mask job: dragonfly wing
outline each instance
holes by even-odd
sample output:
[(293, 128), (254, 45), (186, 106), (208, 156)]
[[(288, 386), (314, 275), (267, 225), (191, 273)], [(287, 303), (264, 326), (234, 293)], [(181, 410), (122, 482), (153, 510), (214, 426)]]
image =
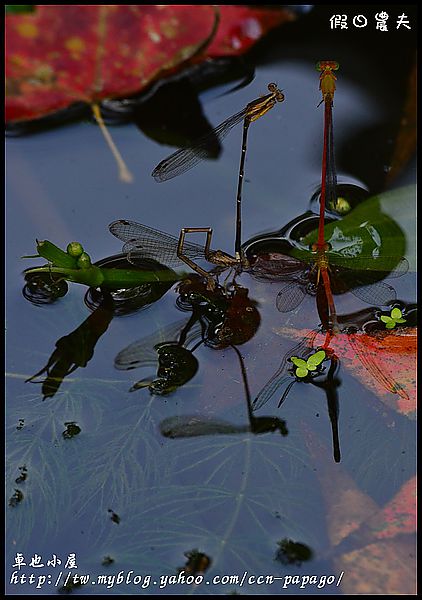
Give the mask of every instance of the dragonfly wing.
[(369, 304), (379, 306), (385, 306), (394, 301), (397, 297), (395, 289), (384, 282), (377, 282), (369, 285), (352, 288), (351, 291), (356, 297)]
[[(141, 242), (137, 245), (128, 250), (125, 245), (122, 251), (128, 251), (127, 259), (132, 264), (142, 266), (146, 257), (157, 261), (170, 267), (181, 267), (187, 264), (177, 254), (178, 240), (174, 243), (157, 242), (145, 244)], [(205, 260), (204, 248), (202, 246), (190, 243), (185, 243), (183, 247), (183, 255), (193, 260), (200, 259)]]
[[(185, 318), (153, 333), (134, 342), (121, 351), (116, 357), (114, 363), (115, 368), (121, 370), (128, 370), (148, 366), (155, 366), (157, 362), (157, 353), (155, 347), (161, 343), (178, 343), (180, 335), (187, 323)], [(201, 336), (201, 328), (199, 323), (195, 323), (190, 329), (186, 337), (185, 345), (187, 345)]]
[(409, 263), (406, 258), (402, 257), (397, 264), (386, 277), (386, 279), (396, 278), (401, 276), (407, 273), (409, 269)]
[(285, 313), (294, 310), (303, 300), (306, 294), (303, 288), (298, 281), (295, 280), (286, 282), (280, 290), (277, 295), (276, 302), (276, 306), (279, 312)]
[(227, 135), (230, 130), (243, 119), (247, 113), (246, 108), (226, 120), (209, 133), (197, 140), (192, 147), (181, 149), (175, 152), (158, 164), (153, 171), (152, 175), (157, 182), (162, 182), (180, 175), (185, 172), (210, 155), (210, 150)]
[(396, 278), (401, 276), (408, 272), (409, 268), (409, 263), (405, 257), (391, 256), (386, 256), (382, 255), (378, 257), (361, 255), (355, 256), (339, 255), (334, 252), (329, 254), (329, 260), (332, 265), (337, 266), (353, 273), (358, 277), (362, 275), (366, 278), (372, 274), (378, 275), (378, 279), (385, 278), (385, 279)]
[(145, 259), (151, 259), (156, 261), (169, 267), (173, 267), (180, 268), (183, 263), (171, 249), (167, 250), (161, 246), (160, 248), (138, 246), (130, 250), (127, 255), (127, 260), (132, 264), (136, 266), (140, 266), (144, 263)]
[(170, 438), (182, 438), (221, 434), (231, 434), (245, 431), (246, 428), (233, 425), (225, 421), (217, 420), (206, 417), (202, 417), (197, 415), (191, 416), (177, 416), (164, 419), (160, 424), (160, 429), (162, 436)]
[(266, 256), (257, 256), (250, 271), (251, 275), (258, 280), (280, 281), (284, 281), (288, 278), (295, 275), (301, 275), (307, 267), (306, 263), (296, 258), (278, 253), (271, 253)]
[(295, 380), (291, 374), (282, 375), (281, 369), (279, 369), (261, 390), (258, 394), (254, 400), (252, 404), (252, 410), (256, 411), (266, 404), (279, 388), (290, 388), (291, 384), (295, 382)]
[(141, 240), (146, 243), (161, 241), (164, 241), (176, 243), (177, 239), (175, 236), (147, 226), (140, 223), (128, 220), (116, 220), (109, 225), (109, 231), (117, 238), (125, 243), (126, 252), (137, 245)]
[(372, 355), (364, 345), (358, 340), (358, 336), (354, 334), (349, 334), (348, 336), (349, 342), (363, 365), (376, 380), (388, 391), (392, 393), (396, 393), (403, 398), (408, 400), (409, 398), (407, 393), (398, 382), (397, 382), (386, 372), (377, 365)]
[(251, 410), (255, 411), (262, 407), (282, 385), (285, 388), (281, 398), (283, 402), (291, 386), (288, 384), (296, 380), (288, 371), (290, 362), (289, 359), (293, 356), (303, 356), (313, 351), (314, 341), (320, 330), (316, 329), (310, 331), (298, 344), (287, 352), (283, 357), (280, 365), (278, 369), (259, 393), (253, 402)]
[[(149, 227), (136, 222), (125, 220), (118, 220), (109, 225), (110, 232), (123, 242), (124, 240), (123, 252), (128, 253), (128, 259), (132, 264), (141, 266), (146, 257), (169, 266), (179, 267), (185, 263), (177, 255), (179, 239), (172, 235)], [(183, 253), (189, 258), (193, 260), (198, 259), (205, 259), (204, 247), (198, 244), (194, 244), (186, 241), (183, 246)]]

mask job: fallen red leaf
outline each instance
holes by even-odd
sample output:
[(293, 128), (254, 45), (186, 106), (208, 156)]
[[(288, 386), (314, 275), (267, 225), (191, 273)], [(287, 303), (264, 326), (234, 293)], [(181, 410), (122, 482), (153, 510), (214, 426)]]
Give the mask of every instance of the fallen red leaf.
[(106, 98), (126, 97), (142, 91), (153, 82), (193, 61), (202, 61), (209, 57), (239, 54), (246, 51), (267, 31), (285, 21), (294, 19), (293, 13), (282, 9), (275, 10), (236, 6), (189, 5), (39, 5), (32, 14), (7, 14), (6, 19), (6, 119), (8, 123), (35, 119), (51, 114), (76, 102), (95, 103)]
[(359, 489), (350, 475), (334, 462), (327, 448), (320, 440), (316, 433), (310, 430), (308, 426), (302, 423), (301, 428), (313, 462), (317, 467), (316, 472), (320, 485), (327, 511), (327, 532), (331, 544), (335, 546), (360, 527), (363, 522), (378, 511), (379, 507), (375, 501)]
[(338, 572), (343, 572), (340, 588), (342, 594), (414, 594), (416, 583), (416, 545), (415, 541), (416, 521), (416, 477), (404, 483), (400, 490), (391, 501), (381, 508), (366, 494), (360, 490), (351, 477), (340, 466), (333, 463), (329, 452), (316, 435), (306, 425), (302, 424), (306, 442), (315, 465), (327, 513), (327, 524), (328, 534), (332, 547), (329, 553)]
[(411, 534), (416, 531), (416, 476), (404, 483), (399, 491), (389, 503), (378, 512), (367, 520), (354, 535), (362, 541), (372, 542), (378, 539), (394, 538), (396, 535)]
[(287, 10), (276, 7), (272, 9), (246, 6), (226, 5), (220, 5), (219, 8), (221, 17), (219, 26), (215, 36), (206, 51), (206, 55), (212, 58), (242, 54), (248, 50), (262, 37), (271, 29), (286, 21), (291, 21), (296, 18), (294, 14)]
[[(339, 358), (344, 367), (352, 372), (361, 382), (378, 396), (384, 403), (398, 412), (411, 418), (415, 418), (416, 406), (416, 366), (417, 332), (416, 326), (389, 331), (383, 330), (370, 335), (362, 333), (352, 334), (340, 333), (335, 335), (330, 341), (329, 346)], [(275, 333), (294, 340), (305, 338), (310, 332), (288, 328), (278, 328)], [(326, 338), (325, 334), (318, 334), (313, 343), (314, 348), (323, 345)]]

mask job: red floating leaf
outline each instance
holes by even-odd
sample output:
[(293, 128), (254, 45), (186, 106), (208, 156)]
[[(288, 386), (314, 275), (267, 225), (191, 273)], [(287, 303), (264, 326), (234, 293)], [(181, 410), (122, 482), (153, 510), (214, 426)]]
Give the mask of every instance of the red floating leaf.
[(335, 546), (360, 527), (363, 522), (379, 510), (378, 505), (368, 495), (358, 488), (352, 477), (337, 464), (333, 463), (332, 457), (326, 447), (314, 432), (312, 432), (306, 424), (302, 423), (301, 427), (314, 464), (317, 466), (316, 473), (319, 481), (327, 512), (327, 532), (331, 544)]
[(289, 11), (230, 6), (188, 5), (39, 5), (33, 14), (8, 14), (6, 18), (6, 122), (14, 122), (39, 118), (57, 111), (79, 101), (94, 103), (106, 98), (126, 97), (142, 91), (155, 81), (192, 61), (199, 62), (211, 56), (234, 55), (246, 51), (268, 30), (294, 17)]
[[(413, 418), (416, 411), (416, 366), (417, 332), (416, 326), (389, 331), (383, 330), (370, 335), (361, 333), (354, 334), (338, 333), (330, 341), (329, 346), (339, 358), (344, 366), (367, 387), (372, 391), (387, 405), (400, 413)], [(276, 333), (295, 340), (305, 338), (309, 331), (287, 328), (279, 328)], [(322, 346), (326, 338), (325, 334), (319, 334), (313, 343), (314, 347)]]
[(415, 594), (416, 548), (414, 536), (416, 528), (416, 477), (407, 481), (391, 501), (381, 508), (359, 488), (350, 476), (340, 466), (333, 463), (328, 451), (316, 435), (303, 423), (302, 428), (314, 464), (326, 507), (328, 536), (332, 545), (329, 553), (338, 572), (343, 572), (340, 587), (341, 594)]
[(374, 537), (378, 539), (390, 538), (399, 534), (412, 533), (416, 532), (416, 477), (413, 477), (404, 484), (394, 498), (374, 517), (369, 520), (365, 525), (373, 534)]
[[(359, 529), (346, 539), (335, 549), (342, 555), (335, 561), (337, 567), (345, 572), (343, 593), (362, 593), (415, 594), (416, 556), (416, 476), (405, 483), (393, 499), (385, 506), (363, 523)], [(345, 548), (351, 545), (357, 548), (344, 552)]]
[(218, 29), (206, 52), (207, 56), (214, 58), (223, 56), (240, 55), (248, 50), (268, 31), (286, 21), (291, 21), (295, 19), (295, 15), (290, 11), (277, 8), (271, 9), (266, 8), (262, 9), (257, 7), (229, 5), (220, 5), (219, 8), (221, 17)]

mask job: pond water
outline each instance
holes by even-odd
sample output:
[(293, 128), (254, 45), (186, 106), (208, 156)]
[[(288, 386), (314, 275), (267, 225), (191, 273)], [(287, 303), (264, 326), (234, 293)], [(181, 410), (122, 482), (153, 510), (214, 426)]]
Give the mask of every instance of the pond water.
[[(7, 574), (17, 555), (62, 558), (61, 568), (38, 569), (38, 574), (57, 576), (69, 554), (76, 554), (77, 574), (132, 574), (129, 584), (110, 586), (105, 593), (204, 594), (249, 593), (362, 593), (357, 574), (363, 565), (351, 559), (353, 549), (365, 547), (364, 538), (349, 539), (347, 534), (385, 506), (415, 474), (415, 422), (393, 408), (389, 393), (364, 382), (373, 376), (353, 362), (347, 340), (342, 342), (338, 383), (340, 463), (333, 460), (332, 431), (325, 390), (298, 381), (279, 410), (277, 394), (256, 415), (282, 418), (287, 428), (257, 435), (248, 430), (247, 398), (238, 355), (232, 348), (214, 349), (202, 344), (194, 352), (199, 365), (195, 376), (168, 396), (153, 396), (146, 387), (129, 392), (134, 383), (156, 371), (152, 367), (127, 371), (114, 369), (115, 356), (135, 341), (157, 334), (155, 342), (164, 341), (174, 322), (186, 323), (191, 313), (179, 311), (175, 286), (144, 310), (113, 318), (98, 339), (92, 359), (65, 378), (55, 396), (43, 401), (41, 385), (25, 381), (46, 365), (59, 340), (79, 327), (92, 314), (84, 302), (85, 287), (70, 283), (68, 294), (52, 305), (34, 306), (23, 297), (23, 269), (37, 263), (20, 257), (35, 253), (36, 238), (50, 240), (65, 249), (68, 242), (78, 239), (95, 261), (119, 253), (122, 244), (108, 232), (108, 224), (117, 219), (134, 220), (178, 237), (181, 227), (213, 227), (212, 246), (233, 254), (235, 201), (242, 126), (230, 133), (217, 160), (204, 161), (181, 177), (157, 185), (149, 173), (174, 149), (148, 138), (133, 122), (109, 128), (135, 180), (130, 184), (119, 181), (115, 164), (96, 124), (81, 120), (42, 133), (7, 139), (6, 265), (7, 369), (7, 500), (19, 489), (24, 499), (8, 509)], [(331, 57), (340, 63), (334, 109), (334, 131), (338, 180), (368, 189), (369, 196), (415, 184), (415, 161), (404, 164), (399, 176), (387, 187), (384, 180), (406, 97), (407, 82), (414, 55), (413, 35), (369, 31), (329, 32), (329, 7), (317, 7), (303, 18), (276, 31), (248, 59), (256, 74), (248, 85), (226, 94), (234, 84), (219, 84), (199, 94), (203, 112), (214, 126), (266, 91), (268, 82), (277, 82), (286, 99), (250, 127), (243, 198), (243, 241), (281, 228), (310, 209), (311, 198), (320, 184), (323, 116), (315, 61)], [(244, 360), (251, 396), (255, 397), (278, 368), (282, 357), (321, 322), (311, 295), (290, 313), (279, 313), (274, 302), (282, 284), (261, 281), (244, 272), (237, 279), (255, 302), (261, 318), (255, 336), (238, 348)], [(338, 576), (344, 571), (342, 584), (282, 588), (283, 580), (239, 586), (235, 582), (159, 587), (160, 577), (176, 575), (189, 562), (186, 554), (196, 549), (211, 560), (204, 579), (226, 575), (283, 576)], [(411, 193), (410, 210), (388, 209), (405, 236), (409, 272), (391, 282), (403, 307), (416, 302), (414, 197)], [(397, 567), (392, 549), (377, 573), (397, 569), (399, 585), (411, 581), (414, 570), (413, 540), (405, 533), (395, 547), (409, 556)], [(335, 297), (338, 314), (356, 313), (369, 307), (350, 293)], [(282, 539), (302, 544), (313, 552), (300, 561), (279, 552)], [(179, 436), (174, 428), (188, 417), (204, 424), (203, 435)], [(30, 583), (8, 584), (8, 594), (38, 593)], [(362, 576), (372, 594), (376, 582), (375, 569)], [(72, 593), (95, 594), (98, 588), (89, 584)], [(161, 103), (150, 125), (159, 130)], [(57, 593), (54, 584), (43, 586), (42, 594)], [(15, 483), (26, 466), (27, 480)], [(170, 422), (174, 436), (166, 438)]]

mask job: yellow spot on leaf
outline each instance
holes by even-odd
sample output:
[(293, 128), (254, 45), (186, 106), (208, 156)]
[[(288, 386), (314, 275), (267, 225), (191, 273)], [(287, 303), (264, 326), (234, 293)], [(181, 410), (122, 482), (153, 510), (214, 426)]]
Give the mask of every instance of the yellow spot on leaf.
[(75, 37), (71, 37), (73, 38), (68, 38), (65, 42), (65, 46), (68, 50), (72, 52), (79, 53), (85, 50), (85, 43), (81, 38)]
[(14, 54), (16, 55), (11, 55), (9, 61), (10, 59), (11, 64), (12, 64), (19, 67), (24, 65), (25, 63), (25, 58), (19, 55), (18, 55)]
[(149, 30), (148, 33), (149, 36), (152, 42), (153, 41), (154, 43), (158, 43), (161, 41), (161, 37), (158, 32), (157, 32), (153, 30)]
[(39, 65), (34, 72), (34, 78), (38, 80), (41, 83), (48, 84), (52, 83), (55, 79), (55, 75), (54, 71), (50, 65)]
[(164, 36), (168, 39), (174, 39), (176, 36), (179, 30), (179, 22), (174, 18), (167, 21), (165, 21), (161, 24), (160, 28)]
[(26, 22), (21, 22), (17, 24), (17, 29), (19, 33), (22, 37), (29, 38), (33, 38), (37, 37), (38, 33), (38, 29), (36, 25), (35, 24), (31, 22), (25, 21)]

